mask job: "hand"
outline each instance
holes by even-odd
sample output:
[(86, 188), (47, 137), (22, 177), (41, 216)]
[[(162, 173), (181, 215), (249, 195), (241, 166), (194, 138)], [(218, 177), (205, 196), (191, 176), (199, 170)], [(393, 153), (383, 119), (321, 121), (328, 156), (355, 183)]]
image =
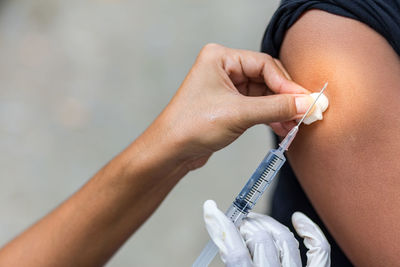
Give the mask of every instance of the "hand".
[[(221, 260), (229, 267), (234, 267), (238, 266), (245, 267), (255, 266), (259, 267), (276, 266), (290, 267), (295, 266), (301, 267), (300, 252), (298, 248), (298, 243), (294, 236), (287, 227), (268, 216), (255, 213), (250, 213), (240, 227), (240, 233), (233, 223), (218, 209), (214, 201), (209, 200), (204, 203), (204, 218), (206, 226), (211, 238), (220, 250)], [(295, 229), (299, 236), (303, 238), (305, 246), (309, 249), (307, 253), (307, 267), (330, 267), (330, 246), (324, 235), (318, 226), (302, 213), (296, 211), (292, 216), (292, 222)]]
[(227, 48), (216, 44), (210, 44), (203, 48), (186, 78), (173, 98), (166, 108), (153, 124), (151, 128), (156, 138), (175, 140), (181, 156), (190, 163), (189, 169), (193, 169), (203, 166), (212, 153), (228, 145), (241, 135), (246, 129), (256, 124), (267, 124), (277, 122), (287, 122), (282, 124), (273, 124), (274, 129), (281, 134), (294, 126), (293, 121), (301, 117), (312, 102), (312, 98), (307, 95), (309, 92), (291, 80), (279, 61), (266, 54), (262, 53)]

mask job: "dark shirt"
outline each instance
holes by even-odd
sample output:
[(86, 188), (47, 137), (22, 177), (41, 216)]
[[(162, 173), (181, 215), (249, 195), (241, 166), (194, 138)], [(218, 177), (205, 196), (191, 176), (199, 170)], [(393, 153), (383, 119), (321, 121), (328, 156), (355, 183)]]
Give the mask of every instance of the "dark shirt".
[[(279, 57), (280, 47), (287, 29), (292, 26), (303, 13), (311, 9), (319, 9), (334, 14), (354, 19), (364, 23), (383, 36), (390, 44), (399, 56), (400, 54), (400, 0), (294, 0), (283, 0), (271, 20), (266, 30), (262, 43), (262, 51), (275, 57)], [(341, 250), (328, 231), (316, 213), (297, 180), (289, 163), (282, 167), (279, 177), (276, 189), (273, 196), (271, 215), (278, 220), (288, 226), (295, 232), (291, 224), (291, 216), (294, 211), (302, 211), (318, 224), (326, 235), (331, 245), (331, 250), (332, 266), (353, 266)], [(296, 235), (299, 240), (303, 263), (306, 264), (306, 253), (307, 249), (303, 246), (303, 241)]]

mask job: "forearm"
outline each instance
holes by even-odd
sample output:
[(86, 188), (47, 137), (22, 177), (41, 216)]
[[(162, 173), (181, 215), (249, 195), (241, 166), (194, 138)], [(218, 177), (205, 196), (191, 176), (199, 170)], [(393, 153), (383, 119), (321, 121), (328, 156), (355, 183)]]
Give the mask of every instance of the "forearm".
[(84, 186), (74, 195), (39, 222), (31, 227), (0, 251), (0, 266), (97, 266), (105, 263), (132, 233), (147, 219), (177, 182), (187, 171), (184, 160), (177, 156), (178, 150), (175, 143), (168, 142), (168, 138), (161, 138), (150, 131), (147, 131), (124, 151), (105, 166)]

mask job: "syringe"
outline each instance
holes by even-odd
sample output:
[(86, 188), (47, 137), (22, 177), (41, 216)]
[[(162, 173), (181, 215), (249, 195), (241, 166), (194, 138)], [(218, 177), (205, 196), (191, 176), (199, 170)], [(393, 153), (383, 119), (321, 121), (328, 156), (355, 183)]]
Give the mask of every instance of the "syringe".
[[(295, 127), (290, 131), (279, 145), (278, 149), (271, 149), (262, 161), (241, 191), (225, 214), (229, 218), (230, 218), (237, 228), (239, 227), (242, 221), (252, 209), (273, 180), (286, 160), (284, 153), (287, 150), (297, 134), (300, 125), (310, 112), (317, 101), (326, 88), (329, 83), (326, 83), (315, 100), (310, 106), (307, 111)], [(193, 264), (192, 267), (207, 267), (218, 252), (218, 248), (211, 239), (204, 248), (199, 256)]]

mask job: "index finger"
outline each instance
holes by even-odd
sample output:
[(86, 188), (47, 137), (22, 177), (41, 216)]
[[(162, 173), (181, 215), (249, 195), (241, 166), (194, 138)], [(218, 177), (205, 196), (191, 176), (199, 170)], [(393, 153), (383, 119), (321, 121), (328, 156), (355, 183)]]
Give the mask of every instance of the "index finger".
[(287, 78), (285, 74), (277, 64), (275, 60), (270, 55), (263, 53), (245, 50), (240, 50), (227, 48), (222, 58), (222, 65), (225, 71), (235, 85), (241, 84), (247, 82), (252, 82), (265, 83), (272, 92), (282, 94), (306, 94), (310, 92), (298, 84)]
[[(300, 254), (298, 247), (298, 243), (293, 234), (288, 228), (277, 221), (271, 217), (264, 215), (254, 213), (250, 213), (246, 219), (247, 220), (251, 220), (251, 225), (257, 225), (258, 228), (269, 232), (274, 240), (276, 247), (280, 253), (281, 257), (281, 266), (286, 267), (291, 266), (302, 267), (301, 261)], [(240, 230), (243, 235), (247, 228), (242, 227), (241, 226)]]

